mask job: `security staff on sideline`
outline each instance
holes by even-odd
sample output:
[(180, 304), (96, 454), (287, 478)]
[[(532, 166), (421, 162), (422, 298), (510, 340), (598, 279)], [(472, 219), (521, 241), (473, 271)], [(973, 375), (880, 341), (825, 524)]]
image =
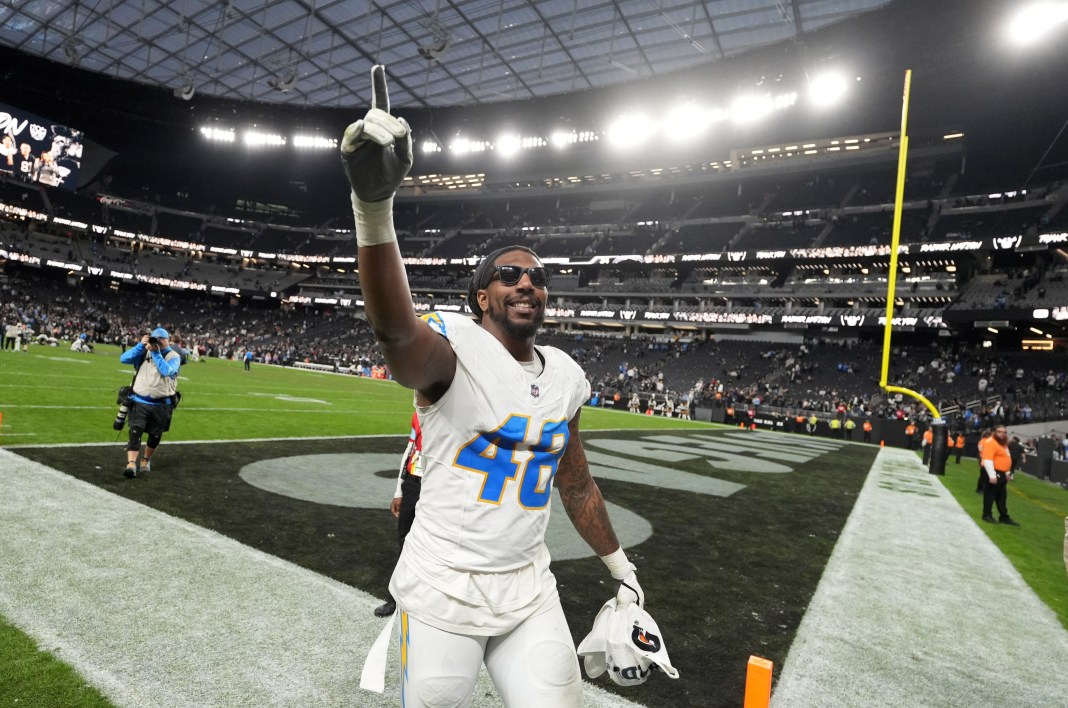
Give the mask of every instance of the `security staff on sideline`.
[(814, 436), (816, 433), (818, 422), (818, 417), (813, 413), (808, 419), (806, 426), (806, 430), (810, 436)]
[(1016, 526), (1020, 525), (1009, 516), (1006, 504), (1006, 495), (1007, 484), (1012, 476), (1012, 464), (1006, 428), (1000, 425), (995, 427), (992, 435), (983, 445), (981, 455), (981, 464), (987, 476), (987, 483), (984, 489), (982, 520), (989, 523), (995, 523), (992, 513), (992, 507), (996, 503), (999, 513), (999, 523)]
[(914, 450), (916, 446), (916, 441), (915, 437), (918, 429), (916, 425), (910, 422), (905, 429), (905, 433), (907, 440), (907, 449)]
[[(169, 333), (163, 327), (158, 327), (149, 334), (144, 335), (139, 343), (121, 355), (120, 363), (133, 365), (137, 370), (132, 386), (131, 405), (128, 415), (129, 437), (127, 448), (127, 463), (123, 474), (128, 478), (136, 478), (139, 472), (151, 472), (151, 459), (162, 438), (163, 433), (169, 429), (174, 406), (177, 402), (177, 381), (181, 355), (169, 346)], [(143, 458), (139, 460), (142, 436), (146, 432), (148, 436)]]
[(984, 493), (985, 486), (987, 479), (987, 475), (982, 463), (984, 446), (991, 437), (992, 433), (991, 429), (988, 428), (983, 430), (980, 438), (977, 443), (977, 457), (979, 461), (979, 474), (977, 484), (976, 493), (980, 494)]

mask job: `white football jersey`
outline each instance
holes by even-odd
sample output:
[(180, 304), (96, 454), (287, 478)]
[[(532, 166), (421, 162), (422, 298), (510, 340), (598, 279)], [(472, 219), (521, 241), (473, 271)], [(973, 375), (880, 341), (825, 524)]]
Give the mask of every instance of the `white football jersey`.
[(470, 573), (498, 573), (512, 571), (532, 564), (543, 546), (550, 510), (552, 481), (569, 438), (568, 422), (589, 397), (589, 385), (581, 368), (565, 353), (553, 347), (535, 347), (544, 359), (544, 370), (534, 380), (494, 336), (466, 316), (454, 313), (433, 313), (423, 318), (452, 344), (458, 360), (455, 377), (448, 391), (433, 405), (418, 409), (423, 433), (423, 482), (414, 525), (404, 543), (421, 556), (432, 558), (450, 568)]

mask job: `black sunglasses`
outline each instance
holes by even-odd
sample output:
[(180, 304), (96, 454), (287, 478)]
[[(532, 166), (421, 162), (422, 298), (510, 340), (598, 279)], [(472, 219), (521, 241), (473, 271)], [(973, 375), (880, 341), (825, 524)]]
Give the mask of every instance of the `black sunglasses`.
[(494, 267), (496, 272), (495, 277), (499, 278), (502, 283), (507, 286), (513, 286), (518, 284), (524, 273), (528, 275), (533, 286), (537, 288), (542, 289), (546, 287), (549, 281), (549, 272), (547, 268), (541, 266), (533, 267), (523, 267), (515, 265), (496, 265)]

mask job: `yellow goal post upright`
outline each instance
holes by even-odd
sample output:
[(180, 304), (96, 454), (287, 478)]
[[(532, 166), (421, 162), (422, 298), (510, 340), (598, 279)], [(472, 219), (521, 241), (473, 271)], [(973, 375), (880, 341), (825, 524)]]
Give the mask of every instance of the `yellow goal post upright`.
[(930, 454), (930, 471), (935, 474), (944, 474), (946, 457), (948, 456), (946, 424), (936, 406), (922, 394), (903, 387), (888, 384), (888, 380), (894, 310), (896, 297), (895, 293), (898, 268), (898, 259), (908, 147), (909, 141), (907, 127), (912, 72), (910, 68), (905, 72), (898, 163), (888, 279), (886, 310), (882, 355), (880, 387), (887, 392), (907, 395), (921, 402), (932, 414), (933, 439)]

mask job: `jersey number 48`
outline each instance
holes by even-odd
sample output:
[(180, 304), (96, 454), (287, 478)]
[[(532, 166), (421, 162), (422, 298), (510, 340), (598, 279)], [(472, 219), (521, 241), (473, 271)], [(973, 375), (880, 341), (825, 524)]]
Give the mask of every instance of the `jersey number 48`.
[(480, 434), (460, 448), (454, 462), (455, 466), (485, 475), (478, 501), (500, 505), (508, 481), (520, 479), (518, 501), (522, 507), (530, 509), (543, 509), (551, 499), (552, 481), (569, 438), (569, 432), (566, 420), (543, 421), (535, 442), (527, 442), (530, 417), (512, 414), (497, 429)]

